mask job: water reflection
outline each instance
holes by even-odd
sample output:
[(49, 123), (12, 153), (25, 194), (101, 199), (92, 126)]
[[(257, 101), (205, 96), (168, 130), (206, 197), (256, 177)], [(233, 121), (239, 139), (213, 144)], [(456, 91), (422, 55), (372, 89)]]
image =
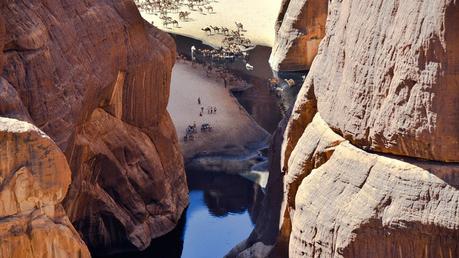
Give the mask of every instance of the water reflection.
[(187, 221), (185, 229), (184, 241), (183, 258), (192, 258), (196, 257), (209, 258), (222, 257), (232, 248), (249, 235), (253, 228), (257, 214), (256, 212), (261, 202), (262, 194), (261, 188), (252, 182), (239, 176), (232, 176), (218, 173), (193, 171), (188, 173), (188, 177), (190, 190), (190, 205), (187, 211)]
[(151, 246), (144, 251), (119, 254), (104, 257), (119, 258), (129, 258), (133, 257), (146, 258), (215, 258), (222, 257), (232, 248), (249, 235), (253, 228), (263, 196), (261, 188), (252, 182), (239, 176), (228, 175), (217, 172), (188, 171), (187, 175), (190, 192), (190, 204), (177, 227), (170, 233), (158, 239), (153, 240)]

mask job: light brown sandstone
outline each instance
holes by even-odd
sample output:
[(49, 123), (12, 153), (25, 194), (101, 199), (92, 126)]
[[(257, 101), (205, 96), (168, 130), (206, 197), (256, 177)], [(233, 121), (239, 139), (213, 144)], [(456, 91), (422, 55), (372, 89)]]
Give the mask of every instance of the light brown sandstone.
[[(331, 128), (355, 145), (367, 150), (440, 161), (455, 162), (459, 161), (459, 118), (458, 108), (459, 98), (457, 91), (459, 83), (459, 26), (458, 22), (459, 8), (457, 1), (448, 0), (430, 1), (419, 1), (347, 0), (345, 1), (331, 1), (326, 33), (306, 83), (305, 87), (313, 89), (318, 111)], [(297, 101), (305, 101), (302, 96)]]
[(174, 127), (166, 110), (172, 66), (175, 61), (175, 44), (171, 37), (155, 28), (142, 19), (133, 1), (129, 0), (103, 1), (56, 1), (21, 0), (1, 2), (0, 9), (6, 24), (5, 44), (3, 52), (5, 61), (0, 80), (0, 115), (29, 121), (49, 135), (65, 153), (72, 172), (72, 184), (63, 204), (70, 218), (90, 248), (96, 252), (119, 251), (126, 249), (144, 249), (149, 245), (151, 238), (159, 236), (173, 229), (187, 204), (187, 189), (182, 157), (179, 151)]
[[(286, 198), (282, 231), (290, 232), (288, 243), (289, 257), (457, 257), (459, 248), (459, 166), (450, 164), (449, 171), (444, 171), (441, 164), (425, 161), (402, 160), (368, 153), (352, 145), (331, 130), (318, 114), (313, 121), (309, 124), (289, 159), (289, 172), (286, 176), (284, 194)], [(439, 171), (447, 172), (447, 176)]]
[(14, 119), (0, 118), (0, 214), (0, 257), (19, 257), (23, 258), (46, 257), (90, 257), (88, 249), (70, 222), (61, 204), (69, 186), (71, 173), (64, 155), (48, 136), (31, 124)]
[(284, 0), (276, 23), (276, 35), (275, 42), (269, 62), (273, 70), (278, 71), (296, 71), (309, 70), (313, 60), (317, 53), (320, 42), (325, 34), (325, 24), (327, 19), (328, 5), (328, 0)]
[[(280, 209), (280, 219), (273, 218), (269, 224), (259, 220), (250, 237), (230, 252), (230, 257), (459, 257), (459, 167), (457, 163), (458, 135), (457, 102), (458, 75), (459, 37), (457, 21), (459, 14), (458, 2), (449, 0), (433, 1), (331, 0), (329, 4), (329, 12), (326, 33), (310, 71), (300, 92), (283, 134), (279, 168), (270, 170), (270, 176), (280, 183), (268, 185), (268, 200), (264, 212), (272, 211), (275, 217)], [(277, 195), (283, 201), (273, 201)], [(277, 234), (277, 238), (273, 239), (269, 234)]]

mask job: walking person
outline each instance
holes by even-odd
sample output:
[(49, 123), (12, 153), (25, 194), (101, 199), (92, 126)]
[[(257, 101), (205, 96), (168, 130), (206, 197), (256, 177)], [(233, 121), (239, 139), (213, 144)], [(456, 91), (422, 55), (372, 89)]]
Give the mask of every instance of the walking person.
[(198, 105), (201, 105), (201, 100), (199, 96), (197, 100), (198, 101)]

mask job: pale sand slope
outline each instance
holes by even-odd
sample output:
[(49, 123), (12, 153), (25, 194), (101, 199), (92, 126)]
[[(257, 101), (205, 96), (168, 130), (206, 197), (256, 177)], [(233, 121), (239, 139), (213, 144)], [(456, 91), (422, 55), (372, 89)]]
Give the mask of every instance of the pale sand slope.
[[(197, 65), (195, 69), (187, 62), (181, 61), (174, 66), (172, 78), (170, 100), (167, 108), (171, 115), (176, 128), (180, 143), (185, 159), (191, 158), (198, 153), (205, 152), (213, 153), (228, 150), (230, 146), (248, 146), (267, 139), (270, 135), (256, 123), (239, 104), (235, 98), (228, 91), (221, 80), (217, 81), (214, 77), (208, 78), (202, 68)], [(195, 136), (195, 140), (186, 142), (183, 139), (186, 133), (186, 128), (194, 122), (196, 122), (198, 128), (198, 132)], [(203, 133), (200, 132), (200, 127), (202, 123), (209, 123), (213, 128), (213, 132)], [(212, 115), (207, 113), (207, 106), (217, 106), (217, 113)], [(199, 96), (205, 109), (202, 117), (199, 116), (201, 105), (196, 104)], [(242, 150), (238, 154), (244, 154)]]
[(190, 11), (190, 22), (185, 22), (179, 21), (178, 14), (171, 14), (171, 16), (179, 22), (179, 28), (164, 28), (159, 16), (142, 12), (142, 16), (149, 22), (153, 21), (155, 26), (163, 30), (202, 40), (206, 43), (215, 46), (220, 42), (221, 36), (208, 37), (205, 32), (200, 29), (209, 25), (218, 26), (224, 26), (232, 29), (236, 29), (234, 22), (242, 22), (246, 31), (245, 36), (251, 40), (254, 44), (272, 47), (273, 45), (275, 34), (274, 28), (276, 19), (281, 6), (281, 0), (218, 0), (218, 2), (212, 2), (211, 5), (214, 9), (214, 14), (209, 14), (205, 10), (206, 16), (197, 12), (192, 12), (186, 7), (181, 8), (184, 11)]

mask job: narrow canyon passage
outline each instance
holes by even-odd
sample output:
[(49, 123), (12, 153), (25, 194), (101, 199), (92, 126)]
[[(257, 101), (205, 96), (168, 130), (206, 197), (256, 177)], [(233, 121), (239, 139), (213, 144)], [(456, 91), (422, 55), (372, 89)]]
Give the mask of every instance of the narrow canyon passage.
[[(168, 108), (177, 131), (178, 137), (186, 160), (190, 161), (201, 152), (214, 152), (223, 159), (236, 156), (230, 151), (221, 151), (229, 143), (242, 146), (252, 141), (264, 141), (265, 137), (273, 133), (282, 117), (281, 106), (281, 99), (267, 87), (266, 81), (273, 75), (268, 63), (270, 47), (258, 46), (250, 52), (250, 62), (257, 65), (256, 71), (247, 71), (242, 62), (235, 62), (229, 66), (231, 75), (240, 79), (228, 84), (226, 88), (223, 80), (212, 74), (208, 75), (202, 64), (192, 64), (187, 56), (192, 45), (210, 48), (197, 40), (179, 35), (172, 35), (176, 41), (178, 54), (185, 57), (178, 59), (172, 72), (171, 89)], [(250, 165), (251, 174), (243, 168), (230, 174), (217, 168), (203, 167), (199, 170), (187, 169), (187, 176), (190, 204), (176, 229), (170, 233), (152, 242), (151, 246), (146, 251), (100, 257), (124, 258), (133, 257), (208, 258), (223, 257), (235, 246), (248, 237), (254, 228), (264, 195), (267, 178), (266, 163), (267, 159), (265, 145), (262, 150), (256, 151), (261, 162)], [(192, 141), (183, 141), (187, 127), (193, 123), (199, 126), (205, 122), (213, 125), (213, 132), (198, 132)], [(218, 109), (216, 114), (208, 114), (207, 111), (200, 117), (201, 107), (206, 107), (214, 104)], [(242, 83), (250, 87), (241, 91), (238, 86)], [(236, 159), (236, 163), (246, 163)], [(168, 248), (158, 248), (158, 246), (167, 246)], [(301, 78), (301, 72), (296, 77)], [(201, 104), (197, 103), (199, 97)]]
[(0, 258), (401, 258), (459, 258), (459, 0), (46, 0), (0, 0)]

